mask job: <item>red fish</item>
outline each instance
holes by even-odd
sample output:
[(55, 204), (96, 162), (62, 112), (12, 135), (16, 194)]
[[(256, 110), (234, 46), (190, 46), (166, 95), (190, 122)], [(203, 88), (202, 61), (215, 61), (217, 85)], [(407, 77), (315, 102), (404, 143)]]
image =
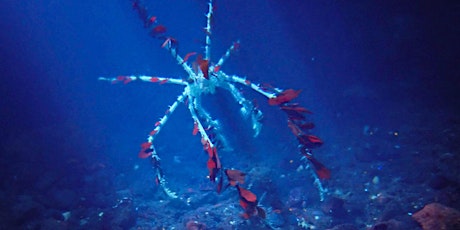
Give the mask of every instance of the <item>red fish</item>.
[(157, 37), (164, 34), (165, 32), (166, 34), (167, 28), (165, 26), (161, 25), (158, 25), (156, 26), (151, 30), (150, 35), (153, 37)]
[(143, 159), (147, 158), (153, 154), (153, 149), (151, 148), (152, 144), (151, 142), (145, 142), (141, 144), (141, 149), (138, 155), (138, 157)]
[(323, 142), (319, 137), (312, 135), (305, 134), (301, 128), (308, 129), (310, 129), (314, 127), (314, 123), (302, 123), (298, 124), (294, 121), (290, 119), (288, 119), (288, 126), (291, 130), (292, 133), (297, 137), (299, 142), (306, 147), (312, 149), (310, 148), (315, 148), (320, 146), (324, 143)]
[(207, 141), (205, 145), (204, 143), (204, 147), (208, 154), (209, 158), (207, 163), (207, 167), (209, 171), (209, 179), (214, 182), (217, 176), (217, 174), (221, 168), (221, 163), (217, 153), (217, 148), (215, 147), (210, 147), (210, 145)]
[(297, 90), (297, 91), (292, 89), (288, 89), (278, 94), (276, 97), (272, 98), (269, 99), (269, 105), (280, 105), (284, 103), (288, 102), (295, 98), (300, 94), (301, 90)]
[(300, 104), (296, 103), (291, 103), (289, 104), (285, 104), (279, 107), (287, 114), (287, 115), (289, 119), (294, 120), (304, 120), (306, 119), (304, 115), (305, 113), (312, 114), (312, 112), (305, 108), (298, 105)]
[(159, 80), (159, 78), (157, 77), (151, 77), (150, 81), (155, 83), (156, 82), (160, 81)]
[(194, 127), (192, 133), (194, 135), (196, 135), (197, 134), (199, 130), (198, 127), (198, 123), (196, 122), (194, 122)]
[(314, 123), (308, 122), (303, 122), (299, 124), (296, 125), (299, 127), (303, 130), (309, 130), (314, 128), (315, 127)]
[(192, 56), (198, 54), (195, 52), (189, 52), (191, 53), (187, 53), (184, 58), (181, 64), (185, 63), (185, 61), (186, 63), (188, 59)]
[(125, 78), (125, 80), (123, 82), (123, 84), (127, 84), (131, 82), (133, 80), (129, 77)]
[(201, 55), (198, 55), (196, 59), (197, 66), (201, 71), (203, 73), (203, 77), (206, 79), (209, 79), (209, 60), (207, 60), (203, 59)]
[(209, 79), (209, 60), (203, 60), (199, 63), (199, 67), (202, 73), (203, 73), (203, 77), (206, 79)]
[(120, 82), (124, 82), (122, 83), (127, 84), (132, 81), (131, 77), (127, 76), (118, 76), (115, 78), (116, 79), (112, 81), (112, 85), (113, 84)]
[(257, 200), (257, 196), (253, 193), (252, 192), (237, 185), (236, 186), (236, 187), (238, 191), (240, 199), (240, 206), (244, 209), (244, 213), (242, 215), (243, 218), (248, 219), (253, 216), (257, 216), (261, 218), (265, 218), (266, 216), (265, 210), (258, 206), (257, 205), (258, 201)]
[(283, 111), (287, 114), (288, 118), (288, 119), (293, 120), (297, 120), (299, 121), (306, 120), (306, 117), (301, 113), (294, 110), (285, 110)]
[(223, 182), (223, 177), (221, 172), (221, 175), (219, 179), (219, 181), (217, 187), (217, 193), (220, 194), (222, 190)]
[(316, 174), (317, 174), (320, 179), (325, 179), (325, 180), (330, 178), (331, 174), (329, 170), (320, 162), (314, 158), (313, 157), (309, 157), (311, 158), (308, 158), (313, 165), (315, 169)]
[(141, 150), (138, 155), (139, 158), (144, 159), (150, 157), (152, 155), (152, 151), (147, 152), (144, 150), (145, 151)]
[(171, 37), (167, 37), (161, 46), (161, 48), (167, 47), (168, 48), (173, 50), (178, 46), (178, 42), (175, 38)]
[(297, 136), (297, 138), (301, 144), (310, 149), (316, 148), (321, 146), (323, 143), (321, 139), (313, 135), (301, 134)]
[(214, 182), (217, 176), (217, 174), (221, 168), (220, 160), (219, 159), (216, 152), (214, 157), (208, 159), (207, 165), (209, 172), (209, 179)]
[(296, 137), (304, 133), (302, 131), (292, 120), (288, 119), (288, 126), (291, 130), (291, 131)]
[(240, 172), (242, 171), (236, 170), (227, 169), (224, 171), (226, 175), (229, 182), (229, 185), (234, 186), (235, 186), (238, 184), (243, 184), (245, 183), (245, 179), (246, 173)]
[(217, 172), (217, 166), (218, 168), (216, 161), (211, 158), (209, 158), (207, 162), (207, 167), (209, 171), (209, 177), (210, 181), (215, 181), (215, 179), (217, 174), (216, 170)]
[(250, 191), (239, 186), (237, 186), (238, 191), (241, 199), (243, 200), (247, 203), (256, 203), (257, 201), (257, 196), (253, 193)]
[(135, 9), (139, 8), (139, 1), (138, 0), (134, 0), (132, 3), (132, 8)]
[(151, 131), (149, 135), (152, 136), (154, 136), (157, 132), (157, 130), (155, 129)]
[(155, 16), (151, 16), (149, 19), (149, 23), (152, 24), (156, 22), (157, 17)]
[(147, 15), (147, 11), (145, 10), (143, 11), (138, 11), (143, 14), (142, 15), (140, 14), (141, 19), (144, 21), (144, 27), (147, 28), (151, 27), (152, 25), (156, 23), (157, 17), (155, 16), (149, 16)]
[(214, 148), (215, 147), (211, 148), (209, 143), (206, 139), (202, 138), (201, 142), (202, 142), (204, 149), (208, 154), (208, 155), (210, 158), (213, 157), (214, 153)]
[(313, 114), (311, 111), (303, 107), (302, 107), (297, 103), (289, 103), (291, 104), (286, 104), (280, 107), (282, 110), (287, 111), (295, 111), (300, 113), (304, 113)]
[(144, 27), (148, 28), (147, 27), (149, 26), (148, 21), (148, 14), (147, 10), (145, 6), (141, 4), (141, 2), (137, 0), (134, 0), (132, 4), (133, 9), (137, 11), (140, 18), (144, 23)]
[(234, 42), (233, 45), (233, 51), (238, 51), (240, 49), (241, 45), (239, 42)]
[(264, 91), (264, 92), (268, 92), (272, 93), (274, 92), (274, 88), (271, 84), (267, 83), (263, 83), (260, 85), (260, 89)]
[(300, 150), (303, 156), (304, 156), (311, 162), (314, 167), (316, 173), (320, 179), (329, 179), (331, 175), (331, 172), (320, 162), (314, 158), (310, 150), (306, 148), (301, 148)]
[(291, 128), (291, 129), (295, 135), (297, 136), (299, 134), (295, 134), (293, 130), (292, 130), (294, 127), (298, 130), (305, 132), (307, 132), (315, 127), (314, 123), (310, 122), (306, 122), (305, 120), (298, 120), (288, 119), (288, 127)]
[(125, 80), (130, 77), (126, 76), (123, 76), (121, 75), (119, 77), (118, 75), (115, 79), (115, 80), (112, 81), (112, 83), (115, 83), (127, 81)]
[(144, 149), (150, 148), (152, 145), (152, 143), (150, 142), (145, 142), (141, 144), (141, 148)]

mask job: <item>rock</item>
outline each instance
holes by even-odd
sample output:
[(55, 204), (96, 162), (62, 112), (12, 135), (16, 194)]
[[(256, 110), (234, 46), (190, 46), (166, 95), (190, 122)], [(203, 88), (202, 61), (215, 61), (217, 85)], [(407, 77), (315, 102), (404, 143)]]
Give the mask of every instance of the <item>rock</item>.
[(270, 226), (276, 227), (278, 228), (283, 226), (285, 224), (285, 220), (284, 220), (282, 215), (281, 214), (281, 213), (272, 212), (268, 214), (266, 220), (272, 225)]
[(384, 208), (380, 215), (379, 220), (382, 221), (386, 221), (394, 218), (399, 215), (400, 215), (405, 212), (404, 211), (401, 207), (399, 202), (396, 200), (390, 199), (392, 200), (385, 200), (384, 198), (384, 201), (386, 201)]
[(14, 205), (11, 210), (11, 214), (15, 222), (20, 223), (28, 222), (35, 219), (39, 219), (42, 215), (42, 214), (45, 209), (42, 205), (36, 202), (29, 196), (24, 195), (22, 196), (17, 197), (16, 203)]
[(354, 156), (356, 160), (360, 162), (367, 163), (372, 162), (376, 160), (375, 157), (378, 151), (379, 151), (377, 147), (374, 145), (366, 145), (365, 147), (354, 152)]
[(305, 188), (300, 187), (296, 187), (292, 189), (289, 192), (288, 200), (286, 205), (289, 207), (293, 207), (300, 208), (302, 207), (302, 203), (307, 199), (305, 195), (306, 194), (307, 194), (304, 189)]
[(191, 220), (186, 223), (186, 230), (206, 230), (206, 225), (203, 223), (201, 223), (197, 221), (196, 221)]
[(369, 230), (405, 230), (407, 229), (405, 225), (400, 221), (396, 221), (398, 220), (390, 219), (392, 220), (384, 221), (380, 222), (371, 227)]
[(415, 213), (412, 217), (422, 226), (423, 230), (440, 230), (438, 229), (447, 230), (453, 230), (460, 229), (460, 212), (457, 210), (443, 205), (438, 203), (432, 203), (427, 205), (421, 210)]
[(339, 224), (341, 225), (337, 225), (330, 229), (327, 230), (358, 230), (359, 228), (352, 224)]
[(106, 213), (102, 214), (103, 215), (104, 227), (108, 229), (129, 229), (136, 224), (137, 214), (133, 204), (132, 200), (128, 199), (123, 199), (115, 206), (111, 210)]
[(344, 207), (344, 200), (339, 198), (333, 197), (331, 197), (326, 200), (326, 201), (322, 203), (321, 208), (324, 213), (332, 216), (336, 218), (340, 218), (345, 217), (347, 212), (346, 211)]
[(40, 191), (45, 191), (51, 187), (57, 182), (58, 178), (55, 174), (47, 172), (48, 173), (46, 173), (39, 177), (38, 178), (37, 182), (35, 184), (35, 188)]
[(37, 227), (35, 228), (40, 229), (47, 229), (60, 230), (64, 230), (69, 229), (69, 227), (67, 223), (63, 221), (52, 219), (46, 219), (41, 221), (40, 221)]
[(432, 188), (436, 190), (439, 190), (448, 187), (451, 183), (451, 181), (445, 177), (441, 175), (436, 175), (432, 177), (428, 183), (428, 185)]
[(73, 190), (67, 189), (55, 189), (49, 192), (49, 197), (48, 204), (52, 207), (63, 210), (70, 210), (75, 207), (76, 207), (79, 201), (79, 199), (77, 195)]

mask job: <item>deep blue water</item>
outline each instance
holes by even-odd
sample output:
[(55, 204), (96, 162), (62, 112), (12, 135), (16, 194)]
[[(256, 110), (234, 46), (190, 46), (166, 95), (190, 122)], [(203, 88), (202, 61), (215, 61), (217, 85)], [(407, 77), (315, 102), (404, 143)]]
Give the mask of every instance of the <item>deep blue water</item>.
[[(385, 172), (369, 175), (367, 182), (377, 175), (388, 178), (405, 177), (416, 157), (432, 176), (442, 174), (457, 188), (458, 177), (444, 174), (453, 164), (432, 166), (432, 160), (447, 152), (455, 156), (451, 162), (458, 162), (458, 91), (460, 87), (459, 4), (453, 2), (437, 3), (402, 1), (371, 2), (367, 1), (216, 1), (213, 20), (212, 55), (216, 61), (234, 41), (241, 41), (241, 50), (227, 61), (222, 69), (227, 73), (246, 77), (253, 82), (268, 83), (284, 89), (292, 88), (303, 90), (297, 101), (315, 113), (310, 118), (317, 124), (313, 132), (326, 142), (317, 152), (317, 158), (332, 170), (331, 191), (366, 183), (366, 179), (346, 180), (345, 173), (368, 171), (372, 168), (389, 165)], [(156, 122), (181, 91), (183, 87), (134, 82), (126, 85), (97, 81), (99, 76), (112, 77), (131, 74), (182, 77), (185, 73), (164, 49), (160, 49), (161, 41), (150, 36), (128, 0), (108, 1), (17, 1), (5, 0), (0, 9), (1, 41), (0, 45), (1, 95), (0, 145), (2, 153), (2, 191), (0, 195), (8, 210), (17, 210), (16, 204), (24, 197), (40, 204), (38, 209), (53, 210), (57, 213), (78, 209), (81, 214), (108, 209), (117, 202), (117, 191), (128, 189), (139, 190), (132, 198), (137, 202), (148, 200), (162, 192), (154, 189), (149, 162), (137, 158), (139, 147)], [(234, 165), (249, 170), (254, 166), (275, 165), (286, 160), (295, 159), (296, 143), (286, 126), (285, 116), (278, 108), (268, 106), (265, 98), (245, 88), (244, 92), (248, 99), (256, 99), (265, 116), (261, 135), (253, 140), (249, 123), (239, 116), (237, 103), (223, 91), (205, 97), (206, 105), (213, 117), (221, 120), (235, 151), (224, 158), (229, 166)], [(194, 187), (207, 172), (199, 138), (191, 135), (193, 124), (187, 109), (182, 105), (172, 116), (156, 141), (157, 148), (164, 154), (164, 167), (170, 171), (174, 186)], [(180, 54), (203, 51), (206, 1), (179, 0), (145, 3), (178, 41)], [(15, 220), (4, 225), (25, 229), (53, 215), (34, 212), (30, 215), (14, 212), (0, 217)], [(378, 152), (380, 149), (392, 159), (379, 155), (356, 159), (356, 151)], [(273, 186), (283, 195), (290, 193), (283, 186), (299, 186), (285, 181)], [(364, 127), (379, 130), (376, 141), (363, 134)], [(312, 194), (317, 193), (310, 178), (305, 176), (307, 188)], [(387, 134), (397, 131), (401, 134), (399, 140), (389, 140)], [(296, 167), (280, 168), (280, 174), (294, 172)], [(70, 195), (52, 195), (66, 190), (74, 192)], [(353, 223), (359, 214), (344, 221)], [(391, 148), (397, 145), (404, 149), (399, 152)], [(255, 186), (258, 194), (268, 192)], [(190, 181), (182, 176), (194, 174)], [(434, 195), (425, 194), (429, 202)], [(182, 162), (174, 163), (174, 156)], [(447, 128), (451, 134), (442, 134)], [(459, 209), (458, 201), (453, 207)]]

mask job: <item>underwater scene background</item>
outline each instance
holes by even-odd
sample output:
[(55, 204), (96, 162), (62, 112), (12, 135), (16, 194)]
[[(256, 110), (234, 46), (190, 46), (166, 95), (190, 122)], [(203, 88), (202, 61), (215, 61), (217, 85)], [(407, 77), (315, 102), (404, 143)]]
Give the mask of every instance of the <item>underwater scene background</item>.
[[(460, 229), (460, 156), (460, 108), (459, 104), (460, 76), (460, 5), (454, 1), (439, 2), (389, 1), (214, 1), (212, 20), (212, 56), (217, 59), (237, 40), (240, 45), (221, 68), (227, 73), (245, 77), (250, 81), (284, 89), (302, 90), (295, 101), (314, 113), (307, 117), (316, 125), (310, 131), (324, 142), (313, 154), (330, 172), (330, 178), (319, 179), (326, 192), (322, 201), (311, 165), (302, 160), (298, 150), (298, 142), (288, 128), (285, 113), (277, 107), (268, 105), (266, 98), (241, 85), (236, 85), (247, 99), (253, 101), (263, 113), (263, 129), (255, 138), (250, 121), (241, 117), (239, 105), (225, 89), (202, 96), (203, 106), (219, 123), (233, 150), (219, 151), (219, 156), (225, 164), (246, 173), (245, 187), (257, 195), (257, 203), (265, 215), (243, 216), (249, 199), (232, 185), (218, 194), (216, 184), (208, 179), (207, 157), (199, 137), (192, 135), (194, 123), (186, 106), (181, 103), (155, 140), (156, 149), (161, 159), (168, 186), (180, 196), (171, 200), (157, 184), (151, 162), (138, 157), (140, 147), (155, 124), (184, 88), (177, 85), (137, 82), (118, 84), (98, 80), (100, 76), (141, 75), (188, 77), (185, 72), (162, 46), (163, 41), (146, 29), (134, 4), (140, 2), (124, 0), (106, 1), (5, 0), (0, 8), (1, 41), (0, 46), (1, 93), (0, 146), (1, 154), (0, 229), (335, 229)], [(145, 1), (144, 5), (178, 42), (177, 51), (183, 56), (190, 52), (203, 53), (208, 0)]]

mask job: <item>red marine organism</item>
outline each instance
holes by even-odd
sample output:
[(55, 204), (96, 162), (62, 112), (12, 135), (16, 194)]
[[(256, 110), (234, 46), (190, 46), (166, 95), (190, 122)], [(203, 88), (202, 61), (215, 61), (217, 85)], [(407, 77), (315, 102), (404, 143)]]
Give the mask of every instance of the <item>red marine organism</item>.
[[(312, 112), (305, 108), (301, 107), (296, 103), (287, 104), (284, 102), (279, 106), (288, 116), (287, 124), (291, 131), (296, 137), (298, 141), (301, 154), (309, 160), (312, 164), (314, 168), (316, 173), (320, 179), (330, 179), (330, 171), (320, 162), (313, 157), (311, 150), (312, 149), (319, 147), (324, 143), (319, 137), (312, 135), (308, 134), (308, 131), (313, 128), (314, 128), (314, 124), (306, 121), (306, 117), (302, 114), (306, 113), (311, 114)], [(275, 102), (285, 101), (292, 97), (296, 97), (300, 91), (292, 91), (285, 94), (280, 94), (276, 98), (282, 95), (282, 100)], [(282, 92), (289, 91), (287, 90)]]
[(152, 29), (150, 33), (151, 36), (154, 37), (158, 37), (166, 33), (167, 29), (165, 26), (161, 25), (158, 25), (153, 28)]
[(199, 68), (203, 74), (203, 76), (205, 79), (209, 79), (209, 60), (207, 60), (203, 59), (201, 55), (198, 55), (196, 61), (197, 64)]
[(132, 4), (133, 9), (137, 11), (139, 16), (143, 22), (145, 22), (148, 16), (147, 9), (139, 2), (141, 1), (134, 0)]
[(315, 127), (314, 123), (310, 122), (303, 122), (296, 125), (303, 130), (310, 130), (314, 128)]
[(292, 120), (288, 119), (288, 126), (293, 134), (297, 137), (298, 136), (302, 134), (303, 133), (302, 131)]
[(239, 51), (237, 50), (239, 50), (241, 46), (240, 42), (234, 42), (233, 45), (233, 50)]
[(246, 173), (242, 172), (238, 170), (227, 169), (224, 171), (226, 175), (229, 182), (229, 185), (234, 186), (235, 186), (238, 184), (243, 184), (245, 183), (245, 179)]
[(317, 174), (320, 179), (324, 179), (325, 180), (330, 179), (331, 174), (329, 169), (328, 169), (320, 162), (314, 158), (312, 157), (307, 158), (313, 165), (315, 169), (316, 174)]
[(194, 122), (194, 126), (192, 132), (193, 135), (197, 135), (197, 134), (199, 131), (197, 122)]
[(144, 159), (145, 159), (151, 156), (152, 155), (152, 151), (149, 150), (151, 149), (147, 149), (145, 150), (141, 150), (138, 155), (139, 158)]
[(161, 48), (165, 48), (166, 47), (172, 50), (175, 50), (176, 49), (178, 45), (178, 42), (175, 38), (171, 37), (167, 37), (163, 43), (162, 42)]
[(157, 17), (155, 16), (151, 16), (149, 19), (150, 24), (152, 24), (156, 22)]
[(191, 220), (186, 223), (186, 228), (184, 229), (189, 230), (205, 230), (207, 229), (206, 224), (202, 223), (201, 223), (197, 221), (196, 221)]
[(152, 130), (149, 134), (150, 136), (154, 136), (157, 132), (157, 130), (153, 129), (155, 130)]
[(273, 98), (270, 98), (268, 101), (270, 105), (280, 105), (284, 103), (288, 102), (295, 98), (300, 94), (301, 90), (297, 90), (297, 91), (292, 89), (288, 89), (284, 91), (283, 91), (277, 95)]
[(280, 106), (280, 110), (281, 109), (288, 115), (288, 119), (295, 120), (304, 120), (306, 119), (304, 115), (302, 114), (313, 114), (311, 111), (303, 107), (299, 106), (299, 104), (297, 103), (292, 103), (288, 104), (284, 104)]
[[(244, 184), (245, 183), (245, 179), (246, 173), (242, 172), (238, 170), (228, 169), (224, 170), (224, 172), (227, 177), (227, 180), (228, 182), (224, 189), (224, 190), (228, 188), (229, 186), (233, 186), (235, 187), (240, 184)], [(220, 193), (221, 193), (223, 184), (223, 179), (222, 175), (221, 175), (217, 188), (217, 192)]]
[(188, 53), (185, 55), (181, 64), (185, 63), (185, 61), (186, 63), (188, 59), (192, 56), (198, 54), (195, 52), (191, 52), (189, 53)]
[(153, 152), (153, 149), (151, 148), (152, 144), (151, 142), (145, 142), (141, 144), (141, 149), (138, 155), (138, 157), (143, 159), (147, 158), (151, 156)]
[(221, 165), (220, 160), (217, 153), (217, 149), (215, 146), (213, 147), (212, 148), (208, 142), (204, 147), (205, 150), (207, 151), (209, 158), (207, 162), (207, 167), (209, 171), (209, 177), (210, 181), (214, 182), (216, 178), (218, 173), (222, 166)]
[(314, 158), (311, 152), (311, 150), (302, 146), (301, 146), (300, 150), (301, 154), (305, 157), (311, 162), (314, 167), (316, 173), (320, 179), (329, 179), (331, 174), (329, 170), (320, 162)]
[(240, 199), (240, 206), (244, 209), (244, 213), (241, 216), (246, 219), (249, 219), (250, 217), (257, 216), (264, 219), (266, 216), (265, 210), (262, 208), (258, 206), (257, 196), (255, 194), (248, 190), (243, 188), (238, 185), (236, 185), (236, 187), (238, 191)]
[(113, 84), (120, 82), (123, 82), (123, 84), (127, 84), (131, 82), (134, 79), (132, 79), (128, 76), (119, 76), (115, 78), (116, 79), (112, 81), (112, 85)]
[(313, 135), (301, 134), (302, 135), (298, 135), (297, 138), (298, 139), (300, 144), (304, 145), (306, 147), (311, 149), (319, 147), (323, 144), (322, 140), (317, 137)]

